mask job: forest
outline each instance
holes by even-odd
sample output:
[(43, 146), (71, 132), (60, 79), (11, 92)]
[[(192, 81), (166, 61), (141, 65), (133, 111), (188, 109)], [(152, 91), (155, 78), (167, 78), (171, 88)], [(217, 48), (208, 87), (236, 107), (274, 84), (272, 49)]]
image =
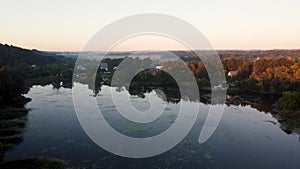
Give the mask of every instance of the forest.
[[(284, 112), (288, 115), (299, 118), (300, 92), (300, 67), (299, 58), (300, 54), (299, 50), (273, 50), (269, 51), (218, 51), (222, 62), (226, 77), (227, 94), (241, 94), (254, 93), (266, 95), (277, 95), (282, 99), (278, 99), (276, 106), (279, 112)], [(76, 57), (66, 57), (52, 53), (42, 52), (35, 50), (29, 50), (7, 45), (0, 45), (0, 105), (3, 107), (14, 105), (16, 107), (21, 107), (30, 100), (25, 98), (22, 95), (28, 92), (31, 86), (36, 85), (46, 85), (51, 84), (56, 88), (65, 87), (72, 88), (73, 71)], [(153, 70), (146, 70), (136, 74), (128, 89), (133, 94), (138, 94), (142, 92), (146, 92), (155, 88), (161, 88), (166, 93), (175, 98), (180, 98), (180, 93), (176, 81), (163, 70), (165, 69), (171, 70), (176, 68), (179, 64), (174, 61), (169, 61), (161, 64), (162, 70), (155, 70), (153, 75)], [(183, 51), (171, 51), (175, 54), (179, 54), (179, 56), (190, 69), (194, 75), (201, 93), (202, 91), (209, 92), (211, 89), (209, 76), (206, 70), (207, 65), (200, 61), (195, 59), (195, 52)], [(115, 69), (124, 59), (120, 58), (116, 59), (108, 58), (102, 61), (109, 64), (107, 72), (99, 69), (96, 75), (95, 84), (90, 84), (89, 79), (80, 79), (80, 81), (88, 85), (97, 94), (103, 84), (111, 85), (111, 79)], [(125, 69), (129, 76), (132, 68), (141, 65), (151, 65), (153, 62), (149, 59), (143, 59), (136, 57), (135, 59), (131, 58), (127, 61), (130, 66), (127, 65)], [(89, 64), (95, 64), (95, 61), (89, 60)], [(235, 72), (233, 76), (228, 73)], [(126, 77), (118, 77), (122, 80)], [(104, 75), (107, 80), (103, 81)], [(140, 90), (142, 85), (144, 91)]]

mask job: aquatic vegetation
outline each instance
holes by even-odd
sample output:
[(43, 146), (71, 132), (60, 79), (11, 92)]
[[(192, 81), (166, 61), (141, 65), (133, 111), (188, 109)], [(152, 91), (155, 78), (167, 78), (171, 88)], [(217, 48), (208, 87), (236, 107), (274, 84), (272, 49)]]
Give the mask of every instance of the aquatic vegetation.
[(2, 163), (0, 163), (0, 168), (11, 169), (33, 169), (37, 168), (44, 169), (63, 169), (67, 168), (67, 163), (64, 161), (58, 159), (50, 158), (30, 158), (28, 159), (18, 160), (14, 161), (10, 161)]
[(205, 152), (204, 155), (204, 157), (210, 160), (211, 158), (212, 160), (212, 156), (210, 152)]
[(145, 130), (141, 128), (136, 126), (129, 126), (125, 128), (124, 132), (128, 134), (136, 134), (144, 131)]
[(5, 120), (14, 119), (25, 116), (27, 115), (29, 110), (25, 108), (21, 108), (7, 107), (9, 108), (1, 109), (0, 112), (0, 120)]
[(184, 142), (184, 145), (187, 146), (194, 147), (199, 145), (199, 143), (194, 141), (188, 141)]
[(13, 145), (13, 144), (5, 142), (0, 142), (0, 151), (6, 150), (11, 148)]
[(1, 109), (0, 112), (0, 159), (1, 161), (3, 157), (5, 152), (11, 149), (14, 145), (19, 144), (22, 140), (22, 132), (25, 126), (27, 118), (26, 119), (27, 112), (28, 114), (28, 109), (23, 108), (19, 108), (7, 107), (8, 108)]

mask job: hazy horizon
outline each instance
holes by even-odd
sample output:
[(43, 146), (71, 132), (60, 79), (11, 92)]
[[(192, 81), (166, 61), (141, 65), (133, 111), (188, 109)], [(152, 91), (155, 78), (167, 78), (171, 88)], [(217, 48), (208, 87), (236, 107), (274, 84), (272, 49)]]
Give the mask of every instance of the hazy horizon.
[[(34, 0), (22, 1), (11, 0), (2, 3), (0, 7), (2, 24), (0, 33), (1, 39), (1, 43), (5, 43), (30, 49), (36, 49), (44, 51), (81, 51), (90, 38), (98, 31), (105, 26), (121, 18), (132, 15), (142, 13), (159, 13), (171, 15), (182, 19), (193, 25), (206, 36), (216, 50), (233, 49), (244, 49), (242, 50), (257, 49), (265, 50), (272, 49), (300, 49), (300, 21), (299, 23), (300, 11), (298, 8), (300, 5), (300, 1), (294, 0), (265, 1), (253, 0), (240, 1), (236, 0), (216, 0), (200, 2), (195, 0), (190, 2), (180, 1), (172, 1), (168, 0), (162, 2), (157, 0), (144, 2), (133, 0), (124, 2), (110, 1), (100, 1), (92, 0), (88, 2), (82, 0), (78, 0), (70, 2), (66, 1), (40, 1)], [(117, 50), (125, 51), (147, 49), (183, 50), (169, 41), (160, 41), (153, 38), (148, 42), (142, 38), (140, 40), (132, 41), (126, 46), (121, 47)]]
[[(0, 44), (5, 45), (12, 46), (25, 49), (32, 50), (36, 50), (44, 52), (95, 52), (104, 53), (107, 51), (92, 51), (74, 50), (45, 50), (34, 48), (28, 48), (21, 46), (13, 44), (9, 44), (0, 42)], [(299, 48), (279, 48), (261, 49), (249, 49), (241, 48), (242, 49), (235, 48), (219, 49), (215, 49), (213, 50), (220, 51), (263, 51), (282, 50), (300, 50), (300, 46)], [(113, 50), (110, 52), (117, 52), (115, 53), (122, 52), (152, 52), (169, 51), (192, 51), (188, 49), (152, 49), (154, 50), (148, 49), (139, 49), (137, 50)], [(197, 49), (194, 51), (206, 51), (206, 49)]]

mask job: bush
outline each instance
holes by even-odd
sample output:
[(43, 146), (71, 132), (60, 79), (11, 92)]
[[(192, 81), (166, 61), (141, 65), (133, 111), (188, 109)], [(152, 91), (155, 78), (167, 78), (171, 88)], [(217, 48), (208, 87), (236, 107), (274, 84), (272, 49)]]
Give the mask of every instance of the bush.
[(282, 98), (280, 98), (279, 103), (279, 109), (285, 111), (296, 111), (300, 109), (300, 94), (297, 92), (291, 91), (287, 91), (283, 93)]

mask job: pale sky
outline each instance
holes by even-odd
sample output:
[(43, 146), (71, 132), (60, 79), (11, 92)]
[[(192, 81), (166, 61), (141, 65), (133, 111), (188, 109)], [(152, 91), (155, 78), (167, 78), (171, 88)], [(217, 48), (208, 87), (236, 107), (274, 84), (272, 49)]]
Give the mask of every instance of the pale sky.
[[(198, 28), (209, 40), (215, 49), (274, 49), (278, 48), (293, 49), (300, 48), (300, 0), (193, 0), (189, 1), (177, 0), (151, 0), (146, 1), (136, 0), (119, 1), (115, 0), (43, 0), (0, 0), (0, 20), (1, 24), (0, 39), (0, 43), (5, 43), (31, 49), (35, 49), (51, 51), (80, 51), (91, 37), (104, 26), (123, 17), (141, 13), (158, 13), (167, 14), (181, 18)], [(122, 50), (134, 50), (151, 48), (176, 49), (176, 45), (172, 46), (167, 39), (160, 41), (155, 38), (151, 38), (153, 43), (144, 43), (146, 39), (140, 38), (136, 39), (118, 48)]]

